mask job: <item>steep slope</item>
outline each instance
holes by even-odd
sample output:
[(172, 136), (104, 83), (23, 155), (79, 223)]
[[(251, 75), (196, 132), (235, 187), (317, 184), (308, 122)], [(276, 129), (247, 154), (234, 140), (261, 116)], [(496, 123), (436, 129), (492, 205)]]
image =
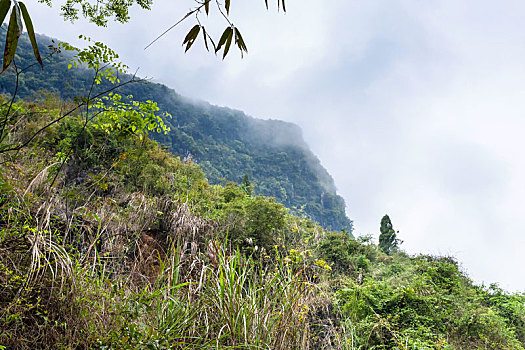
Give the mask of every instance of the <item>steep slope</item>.
[[(250, 117), (240, 111), (189, 101), (164, 85), (147, 82), (124, 85), (118, 92), (123, 95), (133, 95), (136, 100), (155, 100), (161, 109), (170, 113), (173, 119), (166, 121), (172, 130), (168, 135), (155, 136), (156, 140), (167, 146), (172, 153), (183, 158), (189, 157), (202, 166), (210, 183), (240, 182), (246, 174), (254, 186), (255, 194), (272, 196), (289, 208), (293, 213), (308, 216), (328, 229), (352, 231), (352, 223), (345, 214), (345, 201), (337, 194), (333, 179), (303, 140), (300, 128), (293, 124), (275, 120), (263, 120)], [(43, 72), (37, 64), (20, 74), (17, 94), (22, 98), (41, 98), (40, 90), (58, 93), (64, 98), (72, 98), (86, 94), (91, 85), (92, 73), (86, 69), (68, 69), (69, 55), (62, 53), (46, 58)], [(16, 56), (17, 67), (28, 67), (35, 63), (28, 37), (22, 36)], [(0, 78), (0, 93), (11, 94), (15, 91), (14, 71), (7, 71)], [(39, 36), (38, 40), (42, 53), (50, 45), (56, 45), (49, 37)], [(4, 42), (6, 28), (2, 25), (0, 41)], [(100, 85), (95, 89), (104, 89), (108, 86)]]

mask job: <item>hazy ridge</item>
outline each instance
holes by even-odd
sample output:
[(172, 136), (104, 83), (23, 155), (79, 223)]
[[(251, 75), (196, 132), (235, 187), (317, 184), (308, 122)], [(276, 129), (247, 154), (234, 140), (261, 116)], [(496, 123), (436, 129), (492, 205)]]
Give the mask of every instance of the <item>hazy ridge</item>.
[[(123, 86), (117, 91), (122, 95), (133, 95), (136, 100), (152, 100), (157, 102), (161, 110), (169, 112), (173, 118), (166, 120), (172, 131), (166, 135), (153, 135), (154, 139), (167, 146), (172, 153), (183, 158), (189, 157), (202, 166), (210, 183), (240, 182), (246, 173), (254, 185), (256, 194), (274, 197), (297, 214), (308, 216), (328, 229), (352, 231), (352, 223), (345, 214), (345, 201), (337, 193), (333, 179), (310, 149), (303, 139), (301, 130), (297, 125), (279, 120), (264, 120), (251, 117), (242, 112), (225, 107), (217, 107), (205, 102), (197, 102), (181, 96), (165, 85), (149, 82), (141, 82)], [(45, 60), (43, 71), (36, 64), (20, 75), (18, 94), (21, 98), (35, 97), (37, 91), (42, 90), (60, 94), (62, 98), (73, 98), (86, 92), (90, 86), (91, 72), (81, 69), (67, 69), (70, 54), (63, 52)], [(34, 65), (31, 47), (27, 36), (21, 36), (16, 58), (19, 67)], [(13, 93), (15, 86), (12, 72), (6, 72), (0, 80), (0, 93)], [(49, 45), (55, 45), (59, 42), (41, 34), (38, 38), (40, 50), (46, 52)], [(6, 29), (4, 25), (0, 39), (3, 43)], [(103, 84), (94, 88), (95, 92), (108, 86)], [(121, 81), (131, 78), (125, 75)]]

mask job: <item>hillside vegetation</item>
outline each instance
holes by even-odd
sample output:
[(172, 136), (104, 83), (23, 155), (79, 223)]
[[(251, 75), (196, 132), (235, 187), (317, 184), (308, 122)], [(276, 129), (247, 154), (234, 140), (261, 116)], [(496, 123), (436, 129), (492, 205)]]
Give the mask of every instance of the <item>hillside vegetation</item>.
[[(400, 241), (389, 217), (378, 218), (379, 245), (370, 237), (353, 238), (348, 231), (327, 230), (305, 215), (296, 215), (274, 199), (255, 194), (248, 175), (241, 181), (211, 184), (201, 166), (189, 157), (177, 157), (151, 138), (170, 134), (167, 117), (155, 102), (117, 95), (114, 90), (99, 94), (111, 80), (117, 89), (121, 66), (114, 62), (116, 54), (102, 44), (94, 43), (84, 51), (61, 45), (75, 54), (77, 62), (92, 68), (91, 85), (79, 98), (63, 99), (50, 92), (38, 91), (22, 100), (6, 94), (0, 97), (0, 349), (406, 349), (525, 349), (525, 295), (507, 293), (495, 285), (475, 286), (453, 257), (411, 256), (400, 250)], [(15, 78), (21, 92), (30, 77), (13, 66), (2, 79)], [(202, 128), (213, 132), (213, 122)], [(291, 134), (298, 131), (288, 125)]]
[[(229, 181), (240, 183), (247, 174), (256, 194), (273, 197), (297, 214), (308, 216), (326, 228), (352, 232), (352, 223), (345, 214), (345, 202), (336, 192), (336, 188), (332, 178), (303, 140), (300, 128), (293, 124), (275, 120), (264, 120), (252, 118), (239, 111), (214, 106), (201, 102), (192, 102), (182, 97), (166, 86), (145, 81), (122, 86), (118, 92), (123, 96), (132, 95), (136, 101), (154, 100), (162, 111), (169, 112), (171, 116), (164, 121), (172, 129), (166, 134), (154, 134), (153, 138), (166, 146), (170, 152), (182, 158), (190, 157), (203, 168), (209, 183), (224, 184)], [(39, 99), (42, 90), (55, 93), (65, 99), (73, 99), (85, 96), (90, 92), (94, 95), (110, 87), (110, 83), (104, 81), (99, 85), (91, 86), (92, 72), (87, 69), (68, 69), (71, 53), (63, 50), (59, 53), (47, 50), (48, 45), (57, 46), (58, 42), (44, 36), (37, 36), (42, 53), (48, 51), (54, 55), (45, 58), (44, 71), (35, 63), (31, 46), (27, 36), (21, 36), (15, 60), (20, 68), (30, 67), (19, 74), (17, 96), (27, 99)], [(0, 93), (12, 94), (16, 87), (14, 69), (0, 75)], [(0, 43), (5, 42), (5, 25), (0, 28)], [(120, 74), (121, 82), (132, 78), (128, 75)]]
[[(525, 295), (507, 293), (496, 286), (475, 286), (452, 257), (410, 256), (395, 248), (387, 255), (368, 237), (356, 239), (343, 232), (327, 231), (309, 219), (290, 215), (285, 207), (272, 199), (248, 194), (250, 189), (233, 183), (209, 185), (201, 168), (193, 162), (175, 157), (148, 138), (146, 131), (133, 134), (103, 113), (93, 118), (79, 110), (44, 130), (32, 143), (15, 153), (1, 147), (0, 248), (0, 347), (7, 349), (378, 349), (523, 349), (525, 344)], [(63, 115), (72, 105), (48, 94), (39, 97), (39, 102), (2, 103), (1, 116), (10, 116), (7, 127), (9, 138), (2, 144), (18, 145), (34, 135), (34, 131)], [(108, 119), (115, 123), (108, 133)]]

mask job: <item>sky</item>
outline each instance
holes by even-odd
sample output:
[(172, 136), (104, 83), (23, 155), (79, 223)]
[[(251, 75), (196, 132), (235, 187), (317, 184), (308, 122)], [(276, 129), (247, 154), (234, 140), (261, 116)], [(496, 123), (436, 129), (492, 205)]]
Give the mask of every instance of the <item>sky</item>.
[[(107, 28), (98, 28), (85, 21), (65, 22), (58, 16), (60, 2), (55, 1), (53, 9), (39, 3), (28, 5), (36, 31), (79, 45), (78, 34), (85, 34), (112, 47), (132, 71), (167, 85), (185, 96), (241, 110), (254, 117), (278, 119), (294, 122), (302, 128), (305, 140), (334, 178), (339, 193), (346, 200), (348, 216), (354, 221), (355, 235), (370, 234), (378, 238), (381, 217), (388, 213), (406, 252), (456, 256), (466, 274), (478, 283), (497, 283), (508, 290), (525, 292), (525, 224), (525, 157), (521, 154), (525, 149), (525, 49), (525, 2), (516, 0), (489, 1), (417, 0), (287, 0), (287, 13), (279, 12), (275, 2), (266, 10), (263, 0), (231, 1), (231, 18), (240, 29), (249, 51), (243, 58), (233, 48), (225, 60), (206, 51), (200, 40), (185, 54), (181, 42), (194, 21), (182, 23), (146, 50), (145, 46), (184, 15), (194, 4), (193, 0), (169, 1), (155, 0), (151, 11), (132, 9), (129, 24), (110, 23)], [(226, 26), (213, 11), (209, 19), (202, 19), (216, 38)]]

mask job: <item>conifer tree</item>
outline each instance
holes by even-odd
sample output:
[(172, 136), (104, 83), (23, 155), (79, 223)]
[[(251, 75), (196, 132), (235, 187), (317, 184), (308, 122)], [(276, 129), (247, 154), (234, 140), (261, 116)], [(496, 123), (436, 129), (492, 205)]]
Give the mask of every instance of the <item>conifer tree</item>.
[(401, 241), (397, 238), (395, 230), (394, 230), (390, 219), (388, 215), (384, 215), (381, 221), (379, 241), (379, 246), (382, 252), (390, 256), (392, 252), (396, 250)]
[(253, 186), (250, 181), (249, 178), (248, 174), (245, 174), (240, 186), (240, 187), (248, 196), (252, 196), (253, 194)]

